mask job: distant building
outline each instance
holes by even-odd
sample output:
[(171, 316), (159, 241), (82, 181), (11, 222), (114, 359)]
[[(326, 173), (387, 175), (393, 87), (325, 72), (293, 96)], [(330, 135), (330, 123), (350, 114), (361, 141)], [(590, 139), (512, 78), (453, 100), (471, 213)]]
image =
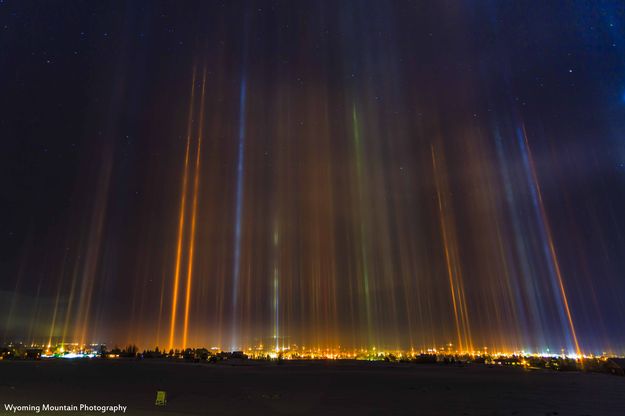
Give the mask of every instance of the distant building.
[(606, 363), (605, 366), (608, 372), (615, 375), (625, 376), (625, 358), (609, 358)]
[(560, 371), (575, 371), (579, 370), (576, 360), (568, 358), (552, 358), (545, 363), (545, 367), (553, 370)]
[(5, 347), (1, 347), (3, 348), (0, 348), (0, 360), (5, 359), (12, 358), (13, 353), (12, 353), (11, 349)]
[(223, 352), (219, 352), (216, 356), (220, 359), (223, 360), (238, 359), (243, 360), (248, 359), (248, 355), (246, 354), (242, 351), (234, 351), (230, 352), (222, 351)]
[(26, 349), (25, 359), (32, 359), (37, 360), (41, 359), (41, 357), (43, 350), (39, 348), (28, 348), (30, 349)]
[(249, 357), (241, 351), (233, 351), (231, 357), (231, 358), (236, 359), (246, 359)]

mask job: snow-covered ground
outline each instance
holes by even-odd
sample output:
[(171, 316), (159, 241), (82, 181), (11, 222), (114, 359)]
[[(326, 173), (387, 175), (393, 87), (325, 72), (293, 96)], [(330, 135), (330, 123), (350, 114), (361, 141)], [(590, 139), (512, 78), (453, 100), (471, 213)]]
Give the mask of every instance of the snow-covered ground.
[[(521, 415), (625, 415), (625, 377), (598, 374), (496, 367), (492, 368), (476, 364), (465, 367), (374, 362), (288, 362), (281, 364), (246, 361), (232, 365), (225, 362), (220, 364), (174, 362), (155, 360), (85, 360), (0, 361), (0, 413), (5, 412), (5, 404), (26, 405), (120, 405), (127, 406), (126, 415), (176, 414), (185, 415)], [(168, 402), (165, 407), (154, 406), (157, 390), (166, 390)], [(85, 413), (79, 411), (53, 414), (103, 414), (98, 412)]]

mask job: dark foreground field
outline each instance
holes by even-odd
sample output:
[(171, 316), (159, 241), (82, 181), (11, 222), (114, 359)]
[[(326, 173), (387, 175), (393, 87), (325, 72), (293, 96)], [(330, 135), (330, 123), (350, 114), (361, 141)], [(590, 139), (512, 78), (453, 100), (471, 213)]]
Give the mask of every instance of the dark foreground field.
[[(291, 362), (281, 365), (253, 362), (237, 365), (180, 363), (161, 361), (44, 360), (35, 362), (0, 361), (0, 414), (6, 414), (4, 404), (122, 404), (129, 407), (126, 414), (135, 415), (165, 414), (178, 415), (625, 415), (625, 378), (601, 374), (579, 373), (561, 373), (541, 370), (527, 371), (515, 368), (491, 368), (481, 365), (464, 367), (356, 362)], [(157, 390), (167, 390), (169, 403), (163, 408), (153, 406)]]

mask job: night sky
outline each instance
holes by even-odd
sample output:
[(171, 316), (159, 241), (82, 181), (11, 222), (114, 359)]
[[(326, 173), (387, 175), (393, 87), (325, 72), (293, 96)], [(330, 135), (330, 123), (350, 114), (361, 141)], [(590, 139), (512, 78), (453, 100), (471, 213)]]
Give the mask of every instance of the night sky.
[(298, 346), (314, 347), (427, 349), (447, 344), (464, 351), (492, 349), (598, 353), (625, 353), (625, 7), (621, 1), (252, 1), (194, 2), (0, 1), (0, 341), (136, 343), (141, 346), (243, 348), (261, 343), (268, 348)]

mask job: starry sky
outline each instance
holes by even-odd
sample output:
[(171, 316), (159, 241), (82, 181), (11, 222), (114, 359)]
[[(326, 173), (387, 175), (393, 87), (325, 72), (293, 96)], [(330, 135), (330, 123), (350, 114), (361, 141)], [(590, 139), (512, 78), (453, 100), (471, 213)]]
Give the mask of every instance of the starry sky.
[(526, 1), (201, 1), (57, 2), (0, 0), (0, 219), (0, 341), (135, 343), (144, 347), (218, 346), (230, 350), (261, 344), (272, 347), (427, 349), (450, 344), (463, 351), (489, 349), (625, 353), (625, 43), (625, 9), (619, 1), (530, 2)]

